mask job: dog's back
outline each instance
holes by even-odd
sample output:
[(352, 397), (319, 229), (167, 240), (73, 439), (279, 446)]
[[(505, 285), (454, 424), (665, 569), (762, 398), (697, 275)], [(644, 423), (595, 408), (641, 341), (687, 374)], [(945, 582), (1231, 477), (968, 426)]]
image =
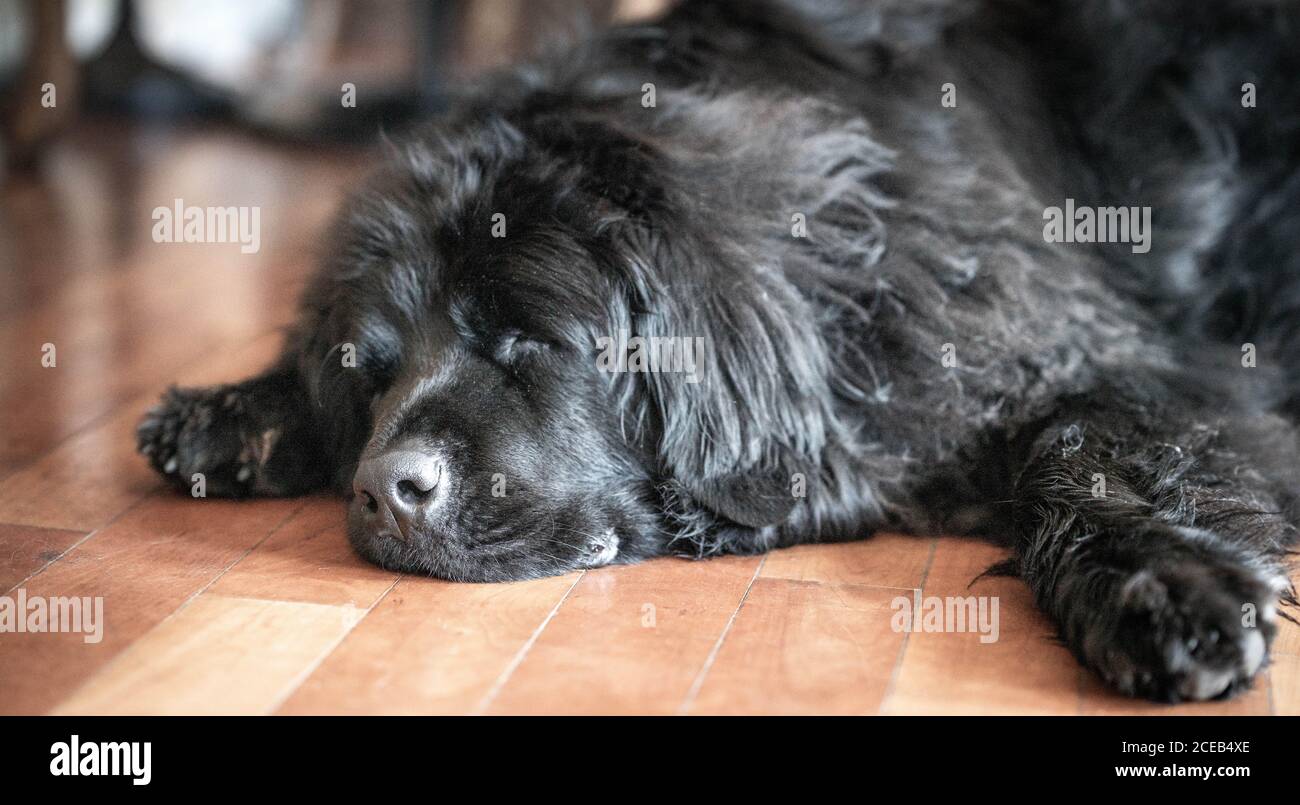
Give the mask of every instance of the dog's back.
[(1293, 360), (1300, 343), (1300, 151), (1300, 47), (1300, 4), (1286, 1), (1193, 3), (1144, 0), (1129, 3), (1093, 2), (1060, 4), (1061, 15), (1040, 11), (1025, 35), (1041, 37), (1040, 62), (1048, 79), (1047, 97), (1059, 118), (1061, 136), (1080, 154), (1078, 183), (1102, 203), (1152, 206), (1156, 233), (1150, 254), (1109, 251), (1117, 282), (1150, 304), (1183, 336), (1257, 346), (1260, 364), (1287, 371), (1291, 413), (1300, 412), (1300, 362)]
[[(1060, 204), (1067, 195), (1081, 206), (1151, 208), (1150, 251), (1135, 252), (1128, 243), (1097, 243), (1104, 258), (1104, 279), (1126, 298), (1139, 301), (1193, 353), (1208, 344), (1226, 345), (1277, 378), (1263, 400), (1300, 417), (1300, 412), (1300, 275), (1300, 82), (1300, 3), (1278, 0), (1187, 3), (1164, 0), (1057, 2), (930, 0), (908, 3), (849, 0), (766, 0), (762, 2), (688, 1), (677, 15), (705, 25), (724, 19), (796, 46), (875, 87), (920, 74), (935, 80), (950, 70), (956, 93), (972, 90), (1005, 121), (1002, 146), (1043, 194)], [(889, 128), (867, 108), (866, 115), (875, 128)], [(941, 85), (930, 87), (935, 108), (941, 103)]]

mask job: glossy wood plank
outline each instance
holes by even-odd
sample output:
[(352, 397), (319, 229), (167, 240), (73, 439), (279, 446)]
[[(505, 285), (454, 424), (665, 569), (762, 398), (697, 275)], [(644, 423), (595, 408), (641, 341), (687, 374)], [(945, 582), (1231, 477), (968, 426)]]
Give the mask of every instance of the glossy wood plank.
[(508, 584), (462, 584), (405, 576), (278, 710), (286, 714), (463, 714), (474, 712), (504, 674), (508, 672), (578, 579), (575, 575)]
[(104, 623), (102, 642), (87, 644), (80, 634), (19, 633), (0, 636), (0, 713), (43, 713), (212, 582), (302, 505), (301, 501), (279, 500), (236, 502), (212, 500), (197, 501), (167, 494), (148, 498), (105, 529), (93, 535), (22, 586), (28, 596), (74, 596), (103, 597)]
[(266, 713), (276, 707), (359, 620), (364, 611), (353, 607), (236, 598), (203, 594), (132, 644), (130, 648), (55, 709), (55, 714), (214, 714), (252, 715)]
[[(1300, 626), (1291, 621), (1279, 618), (1278, 633), (1274, 641), (1272, 650), (1274, 654), (1282, 653), (1300, 657)], [(1292, 612), (1293, 616), (1300, 615), (1300, 613)]]
[(1054, 628), (1035, 608), (1026, 585), (1016, 578), (985, 578), (971, 586), (971, 582), (988, 567), (1006, 556), (1006, 551), (971, 539), (941, 538), (938, 542), (923, 592), (923, 596), (986, 596), (998, 598), (999, 632), (996, 642), (982, 642), (976, 632), (915, 632), (909, 634), (896, 681), (882, 708), (889, 714), (1069, 714), (1079, 711), (1080, 669), (1071, 654), (1053, 640)]
[(368, 611), (400, 577), (360, 559), (348, 544), (346, 533), (346, 508), (342, 501), (323, 496), (307, 499), (304, 506), (270, 536), (239, 561), (213, 585), (211, 593), (228, 596), (351, 606)]
[[(1278, 632), (1271, 651), (1275, 654), (1281, 654), (1300, 655), (1300, 623), (1283, 617), (1279, 617), (1278, 624)], [(1300, 619), (1300, 607), (1284, 607), (1281, 612), (1295, 619)], [(1292, 585), (1300, 590), (1300, 569), (1295, 569), (1291, 575)]]
[(917, 587), (921, 585), (933, 552), (934, 539), (886, 533), (862, 541), (824, 545), (807, 545), (771, 552), (763, 566), (762, 577), (890, 587)]
[(0, 593), (6, 592), (57, 559), (67, 550), (86, 537), (86, 532), (32, 527), (0, 523)]
[[(135, 449), (135, 428), (142, 414), (159, 399), (161, 387), (120, 408), (109, 417), (64, 442), (31, 465), (0, 481), (0, 511), (8, 522), (44, 527), (88, 531), (100, 528), (145, 495), (162, 488), (162, 483)], [(272, 332), (240, 349), (212, 355), (176, 378), (181, 385), (200, 385), (238, 380), (268, 365), (279, 352), (283, 336)]]
[(768, 578), (763, 575), (755, 582), (697, 696), (688, 705), (686, 712), (702, 714), (835, 714), (839, 715), (874, 714), (880, 709), (905, 636), (891, 627), (891, 601), (908, 590)]
[(737, 609), (761, 562), (756, 557), (727, 557), (696, 562), (669, 558), (631, 567), (609, 567), (587, 572), (486, 710), (490, 713), (505, 714), (672, 714), (681, 706)]
[(1278, 715), (1300, 716), (1300, 656), (1287, 654), (1275, 656), (1269, 671), (1271, 682), (1271, 709), (1273, 714)]

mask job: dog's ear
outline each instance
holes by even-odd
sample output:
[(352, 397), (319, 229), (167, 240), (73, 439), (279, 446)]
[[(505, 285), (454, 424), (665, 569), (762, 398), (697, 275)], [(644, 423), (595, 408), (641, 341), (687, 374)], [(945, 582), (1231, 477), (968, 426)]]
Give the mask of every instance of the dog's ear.
[[(625, 322), (631, 337), (645, 339), (632, 345), (661, 358), (626, 381), (640, 384), (644, 418), (658, 423), (657, 457), (675, 495), (736, 523), (756, 529), (782, 523), (799, 502), (809, 475), (815, 473), (826, 438), (829, 400), (826, 348), (816, 333), (816, 315), (775, 266), (742, 245), (745, 239), (684, 215), (647, 225), (646, 218), (628, 218), (611, 225), (623, 260), (630, 304)], [(676, 364), (663, 358), (674, 355), (684, 358)]]
[[(686, 140), (618, 129), (598, 122), (557, 121), (543, 133), (553, 141), (558, 137), (584, 155), (579, 180), (601, 247), (609, 247), (620, 294), (604, 333), (625, 352), (687, 358), (683, 366), (630, 366), (614, 375), (625, 426), (634, 422), (644, 447), (652, 439), (669, 498), (691, 518), (703, 511), (743, 526), (757, 529), (783, 523), (817, 477), (832, 417), (828, 350), (819, 333), (820, 315), (784, 274), (782, 264), (794, 247), (782, 217), (745, 221), (745, 210), (726, 203), (735, 195), (769, 193), (771, 170), (791, 171), (802, 166), (736, 160), (726, 144), (736, 139), (718, 130), (719, 117), (696, 108), (703, 117), (695, 122), (711, 136)], [(623, 345), (620, 333), (646, 342)]]
[(756, 528), (779, 524), (787, 518), (798, 500), (792, 493), (791, 474), (775, 468), (767, 469), (751, 468), (751, 469), (708, 478), (697, 479), (692, 483), (681, 483), (692, 499), (709, 510), (741, 525)]

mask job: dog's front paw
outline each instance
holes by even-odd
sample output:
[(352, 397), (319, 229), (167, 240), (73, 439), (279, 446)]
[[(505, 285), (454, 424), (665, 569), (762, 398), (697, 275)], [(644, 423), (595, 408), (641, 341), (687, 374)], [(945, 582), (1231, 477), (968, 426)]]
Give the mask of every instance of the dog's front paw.
[(170, 389), (159, 404), (146, 413), (137, 429), (137, 448), (171, 484), (188, 491), (199, 488), (215, 496), (238, 497), (254, 493), (259, 470), (269, 457), (278, 434), (273, 429), (262, 433), (253, 427), (241, 393), (232, 386), (206, 389)]
[(1138, 571), (1117, 583), (1106, 611), (1098, 613), (1083, 641), (1084, 660), (1117, 689), (1129, 695), (1170, 702), (1227, 698), (1247, 688), (1265, 663), (1276, 628), (1279, 583), (1260, 572), (1236, 561), (1184, 559)]

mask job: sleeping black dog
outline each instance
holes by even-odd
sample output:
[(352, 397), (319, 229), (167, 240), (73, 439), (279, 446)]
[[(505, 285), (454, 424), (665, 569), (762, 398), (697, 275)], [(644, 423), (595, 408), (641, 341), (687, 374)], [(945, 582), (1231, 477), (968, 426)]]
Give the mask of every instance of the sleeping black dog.
[(350, 496), (349, 533), (357, 552), (386, 567), (461, 580), (515, 580), (660, 556), (759, 552), (796, 543), (861, 539), (879, 530), (979, 534), (1008, 540), (1015, 558), (998, 570), (1022, 576), (1079, 659), (1123, 692), (1165, 700), (1208, 699), (1241, 691), (1266, 661), (1281, 605), (1293, 601), (1284, 561), (1297, 533), (1300, 308), (1300, 4), (1288, 2), (865, 2), (687, 2), (655, 24), (617, 29), (568, 53), (499, 76), (404, 143), (343, 211), (280, 362), (264, 374), (233, 386), (170, 391), (139, 427), (140, 451), (182, 489), (203, 473), (210, 494), (290, 495), (332, 485)]

